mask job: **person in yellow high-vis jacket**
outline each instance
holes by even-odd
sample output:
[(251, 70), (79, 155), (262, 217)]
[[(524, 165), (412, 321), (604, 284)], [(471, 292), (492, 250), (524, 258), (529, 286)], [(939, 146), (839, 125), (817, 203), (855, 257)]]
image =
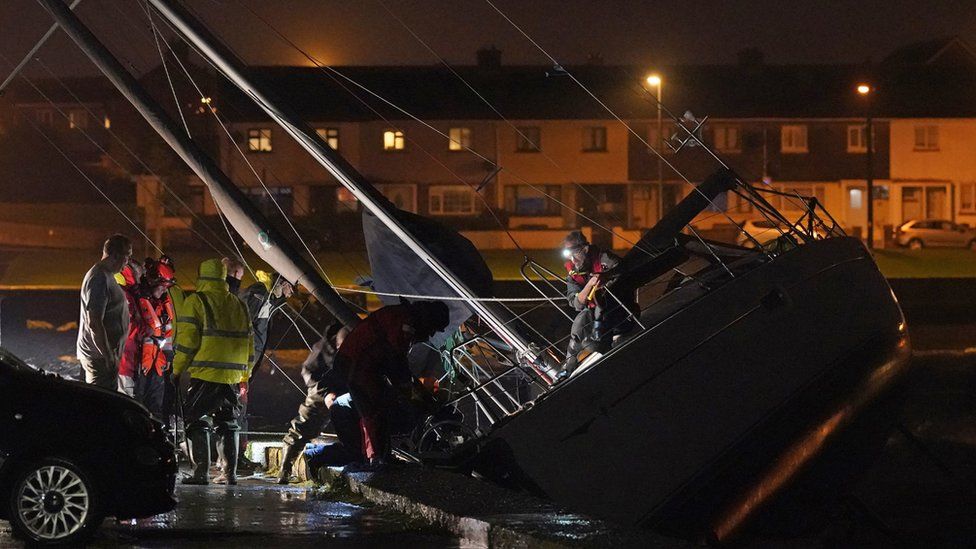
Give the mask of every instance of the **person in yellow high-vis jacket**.
[(229, 291), (226, 276), (226, 268), (219, 259), (210, 259), (201, 263), (195, 292), (188, 295), (177, 313), (177, 328), (174, 349), (173, 374), (177, 378), (187, 371), (191, 378), (184, 406), (186, 433), (193, 470), (192, 475), (182, 481), (186, 484), (207, 484), (210, 460), (210, 433), (213, 429), (218, 436), (217, 449), (224, 468), (224, 475), (228, 484), (236, 484), (239, 420), (240, 410), (239, 385), (249, 379), (253, 363), (254, 344), (250, 318), (245, 304)]

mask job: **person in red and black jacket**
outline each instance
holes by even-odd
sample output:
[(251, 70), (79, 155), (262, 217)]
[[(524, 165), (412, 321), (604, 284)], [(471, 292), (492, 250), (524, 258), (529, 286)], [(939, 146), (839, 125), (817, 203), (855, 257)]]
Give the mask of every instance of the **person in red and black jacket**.
[(584, 345), (584, 341), (590, 338), (594, 341), (599, 342), (605, 339), (613, 332), (615, 327), (601, 326), (608, 320), (605, 313), (607, 306), (602, 286), (605, 282), (603, 274), (619, 265), (620, 258), (612, 252), (603, 250), (594, 244), (590, 244), (582, 232), (577, 230), (569, 233), (563, 241), (563, 255), (566, 259), (567, 279), (566, 299), (569, 305), (578, 312), (573, 322), (567, 350), (567, 357), (563, 372), (569, 374), (578, 364), (578, 356)]
[[(344, 381), (360, 416), (360, 426), (363, 436), (363, 456), (370, 467), (382, 466), (388, 459), (390, 451), (390, 435), (387, 415), (396, 404), (398, 395), (409, 394), (413, 387), (413, 380), (406, 355), (413, 344), (425, 341), (448, 326), (450, 314), (446, 303), (434, 301), (421, 301), (413, 303), (386, 306), (370, 314), (347, 335), (336, 353), (334, 368), (337, 380)], [(338, 395), (345, 391), (337, 386), (334, 390)]]

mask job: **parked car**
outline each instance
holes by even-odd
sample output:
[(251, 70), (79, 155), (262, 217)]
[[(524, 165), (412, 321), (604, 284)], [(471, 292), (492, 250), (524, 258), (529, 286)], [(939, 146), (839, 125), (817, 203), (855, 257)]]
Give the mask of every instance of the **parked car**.
[(756, 220), (748, 220), (743, 223), (736, 237), (736, 245), (752, 248), (756, 246), (755, 242), (757, 241), (762, 245), (783, 235), (774, 222), (764, 219), (758, 219)]
[(162, 424), (152, 418), (143, 406), (125, 395), (37, 371), (0, 346), (0, 517), (9, 521), (16, 535), (35, 545), (74, 545), (93, 533), (104, 517), (141, 518), (169, 511), (175, 507), (174, 491), (177, 468), (174, 446), (168, 439)]
[(895, 229), (894, 239), (897, 245), (913, 249), (919, 249), (927, 247), (967, 247), (976, 251), (976, 231), (965, 224), (958, 224), (944, 220), (911, 220)]

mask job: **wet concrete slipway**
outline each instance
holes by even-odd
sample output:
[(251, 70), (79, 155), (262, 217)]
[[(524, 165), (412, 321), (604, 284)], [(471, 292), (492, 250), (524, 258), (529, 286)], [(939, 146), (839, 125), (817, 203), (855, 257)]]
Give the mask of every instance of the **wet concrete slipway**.
[[(338, 498), (311, 487), (280, 487), (264, 479), (248, 479), (233, 487), (219, 485), (178, 487), (179, 505), (174, 511), (148, 519), (129, 521), (106, 520), (89, 547), (167, 548), (171, 547), (232, 548), (381, 547), (453, 548), (462, 546), (462, 540), (444, 530), (437, 530), (399, 514), (352, 498)], [(24, 547), (9, 534), (7, 523), (0, 521), (0, 547)]]

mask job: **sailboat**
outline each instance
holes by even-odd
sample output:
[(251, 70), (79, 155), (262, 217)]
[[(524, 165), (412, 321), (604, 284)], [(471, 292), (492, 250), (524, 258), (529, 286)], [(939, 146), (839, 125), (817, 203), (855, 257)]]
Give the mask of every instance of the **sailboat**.
[[(484, 328), (462, 340), (448, 353), (459, 369), (470, 368), (475, 351), (491, 357), (502, 371), (472, 375), (470, 389), (450, 403), (457, 410), (469, 405), (485, 423), (454, 431), (453, 443), (439, 446), (438, 461), (508, 486), (533, 492), (580, 512), (699, 540), (727, 541), (748, 528), (795, 533), (814, 526), (884, 442), (911, 352), (906, 324), (893, 293), (861, 241), (847, 236), (813, 198), (790, 196), (807, 204), (803, 219), (787, 220), (755, 189), (724, 168), (704, 181), (635, 244), (616, 271), (612, 294), (645, 296), (630, 316), (636, 327), (609, 348), (588, 355), (570, 376), (558, 377), (559, 357), (497, 305), (457, 261), (447, 258), (422, 228), (425, 222), (399, 211), (301, 119), (282, 104), (189, 13), (173, 0), (148, 0), (153, 10), (259, 107), (360, 201), (369, 213), (367, 224), (378, 224), (413, 254), (414, 265), (463, 306), (454, 308), (454, 325), (472, 314)], [(354, 324), (358, 318), (301, 254), (287, 242), (192, 140), (173, 129), (177, 126), (60, 0), (41, 0), (65, 31), (208, 186), (219, 208), (255, 252), (290, 279), (303, 284), (345, 324)], [(733, 191), (749, 201), (779, 228), (779, 238), (748, 249), (706, 240), (695, 233), (692, 221), (721, 195)], [(528, 394), (501, 379), (513, 371), (531, 381)], [(537, 274), (545, 269), (526, 263)]]

